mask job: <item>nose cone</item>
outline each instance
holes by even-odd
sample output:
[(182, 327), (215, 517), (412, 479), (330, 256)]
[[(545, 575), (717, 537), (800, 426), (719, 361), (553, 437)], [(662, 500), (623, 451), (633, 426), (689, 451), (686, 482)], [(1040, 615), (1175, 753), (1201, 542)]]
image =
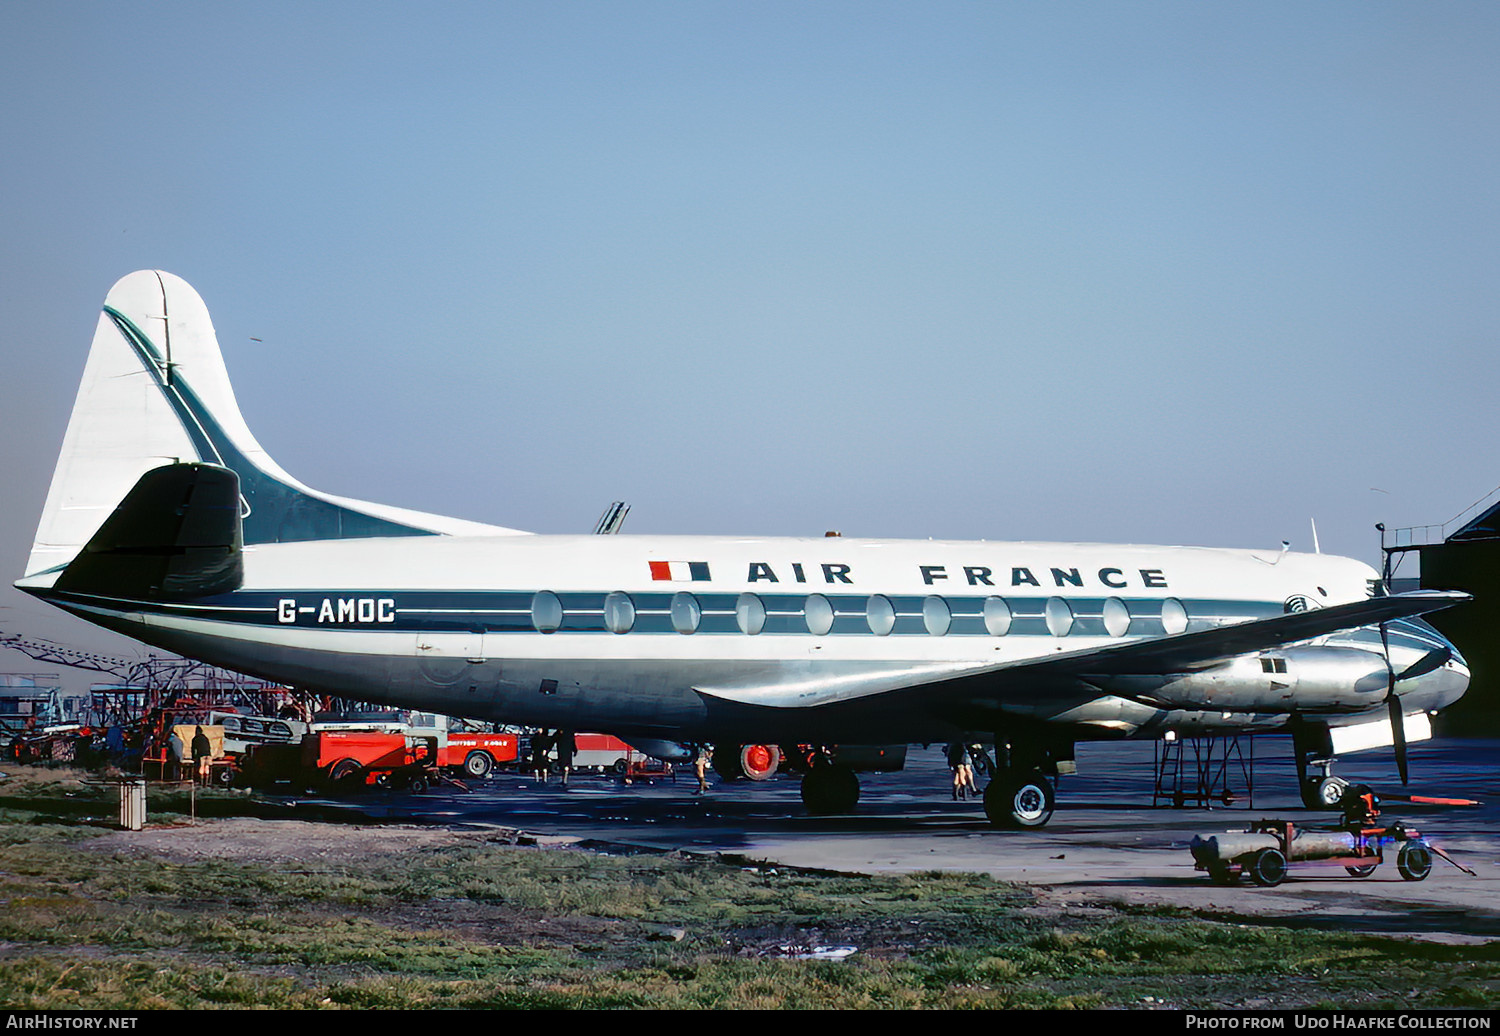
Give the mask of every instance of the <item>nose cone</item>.
[(1397, 689), (1404, 707), (1409, 711), (1420, 709), (1427, 711), (1437, 711), (1459, 700), (1465, 694), (1470, 682), (1470, 669), (1460, 654), (1454, 649), (1450, 657), (1441, 665), (1426, 672), (1399, 680)]

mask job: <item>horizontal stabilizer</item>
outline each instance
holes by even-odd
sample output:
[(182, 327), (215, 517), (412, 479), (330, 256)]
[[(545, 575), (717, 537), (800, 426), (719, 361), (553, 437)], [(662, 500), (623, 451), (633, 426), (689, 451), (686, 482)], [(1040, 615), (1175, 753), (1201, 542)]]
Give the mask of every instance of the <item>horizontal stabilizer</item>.
[(233, 591), (243, 580), (240, 488), (238, 475), (230, 469), (202, 463), (164, 465), (145, 473), (71, 563), (58, 575), (54, 590), (141, 600), (180, 600)]

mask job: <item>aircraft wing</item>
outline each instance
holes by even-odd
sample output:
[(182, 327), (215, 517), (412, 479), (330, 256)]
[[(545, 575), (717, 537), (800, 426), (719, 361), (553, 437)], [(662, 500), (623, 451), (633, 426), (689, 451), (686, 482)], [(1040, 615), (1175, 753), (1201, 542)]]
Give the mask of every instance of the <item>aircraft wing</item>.
[(967, 667), (935, 666), (811, 678), (792, 684), (694, 688), (706, 696), (740, 704), (785, 708), (808, 708), (875, 698), (904, 698), (915, 692), (928, 702), (995, 696), (1020, 683), (1042, 686), (1072, 678), (1180, 673), (1209, 667), (1237, 656), (1293, 644), (1342, 631), (1440, 610), (1472, 599), (1464, 592), (1421, 590), (1195, 631), (1050, 656)]
[(1207, 667), (1231, 657), (1280, 647), (1343, 631), (1440, 610), (1472, 599), (1470, 594), (1456, 591), (1420, 590), (1305, 611), (1290, 613), (1166, 637), (1134, 642), (1080, 654), (1064, 655), (1031, 664), (1028, 668), (1081, 674), (1136, 675), (1182, 672)]

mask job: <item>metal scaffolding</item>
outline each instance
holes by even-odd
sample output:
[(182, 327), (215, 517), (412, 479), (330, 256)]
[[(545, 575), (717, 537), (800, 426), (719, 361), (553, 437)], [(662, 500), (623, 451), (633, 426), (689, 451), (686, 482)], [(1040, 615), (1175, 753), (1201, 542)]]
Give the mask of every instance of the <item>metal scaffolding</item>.
[(1154, 743), (1156, 777), (1152, 806), (1166, 805), (1180, 808), (1191, 805), (1201, 808), (1253, 807), (1253, 789), (1254, 739), (1233, 735), (1220, 737), (1175, 738)]

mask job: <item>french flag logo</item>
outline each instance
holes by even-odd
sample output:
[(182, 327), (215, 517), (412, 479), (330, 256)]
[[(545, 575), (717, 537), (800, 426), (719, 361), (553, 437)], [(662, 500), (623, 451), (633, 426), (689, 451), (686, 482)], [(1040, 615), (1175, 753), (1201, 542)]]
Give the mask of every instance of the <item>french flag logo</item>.
[(710, 581), (709, 563), (696, 561), (649, 561), (649, 565), (652, 581), (685, 582)]

